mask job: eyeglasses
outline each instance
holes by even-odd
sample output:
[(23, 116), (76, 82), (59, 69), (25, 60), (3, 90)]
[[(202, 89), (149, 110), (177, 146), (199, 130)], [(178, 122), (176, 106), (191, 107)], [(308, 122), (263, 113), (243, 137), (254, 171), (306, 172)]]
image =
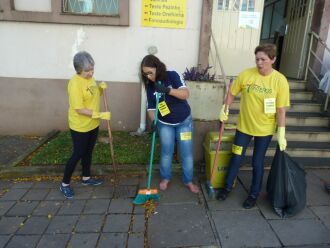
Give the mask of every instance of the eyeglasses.
[(148, 72), (143, 72), (143, 76), (148, 77), (149, 75), (153, 75), (155, 73), (151, 71)]

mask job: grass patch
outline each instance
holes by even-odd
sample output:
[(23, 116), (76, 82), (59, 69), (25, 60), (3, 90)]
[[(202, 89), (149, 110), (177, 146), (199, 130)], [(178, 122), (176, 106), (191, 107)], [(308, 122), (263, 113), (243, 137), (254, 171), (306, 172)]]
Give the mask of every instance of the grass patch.
[[(132, 136), (127, 132), (112, 132), (115, 160), (117, 164), (149, 164), (149, 159), (152, 139), (152, 135), (150, 134), (138, 137), (139, 136)], [(55, 138), (48, 142), (34, 153), (31, 158), (30, 165), (65, 164), (71, 155), (72, 151), (72, 143), (71, 136), (69, 131), (59, 133)], [(97, 141), (96, 145), (93, 152), (93, 157), (92, 164), (111, 164), (112, 162), (109, 145)], [(158, 138), (157, 136), (155, 149), (154, 162), (159, 163), (159, 145)], [(107, 132), (101, 131), (98, 137), (108, 137)]]

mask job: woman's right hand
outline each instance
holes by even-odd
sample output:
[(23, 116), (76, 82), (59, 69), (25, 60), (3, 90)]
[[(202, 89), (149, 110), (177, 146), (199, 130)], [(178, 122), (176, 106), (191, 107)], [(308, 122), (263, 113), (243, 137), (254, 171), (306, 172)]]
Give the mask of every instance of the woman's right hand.
[(219, 117), (220, 122), (223, 122), (228, 120), (229, 110), (227, 106), (227, 109), (225, 103), (221, 108), (220, 110)]

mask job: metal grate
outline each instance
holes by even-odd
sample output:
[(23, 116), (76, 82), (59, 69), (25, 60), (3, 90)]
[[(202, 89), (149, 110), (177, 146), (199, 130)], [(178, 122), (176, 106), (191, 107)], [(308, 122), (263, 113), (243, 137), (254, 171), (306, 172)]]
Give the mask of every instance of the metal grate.
[(119, 0), (63, 0), (63, 12), (65, 13), (82, 14), (103, 15), (115, 16), (119, 15)]

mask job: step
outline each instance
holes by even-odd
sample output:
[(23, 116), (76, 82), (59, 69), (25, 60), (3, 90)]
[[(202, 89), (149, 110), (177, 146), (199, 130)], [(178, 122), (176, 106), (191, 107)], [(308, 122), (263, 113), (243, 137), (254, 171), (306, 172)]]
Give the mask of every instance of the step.
[[(291, 100), (291, 105), (289, 109), (288, 108), (288, 112), (320, 112), (321, 108), (321, 104), (309, 101), (303, 100), (293, 100), (292, 102)], [(240, 102), (236, 100), (232, 103), (230, 109), (239, 109), (240, 106)]]
[[(307, 100), (311, 101), (313, 97), (313, 93), (308, 91), (297, 89), (293, 89), (291, 90), (290, 91), (290, 100)], [(234, 98), (236, 99), (240, 99), (240, 95), (238, 95)]]
[(307, 85), (306, 81), (297, 81), (289, 80), (289, 84), (290, 90), (295, 89), (305, 90), (306, 88), (306, 83)]
[[(313, 126), (328, 127), (330, 122), (330, 117), (324, 116), (318, 113), (306, 112), (307, 113), (292, 112), (288, 112), (286, 115), (286, 125), (291, 126)], [(228, 123), (232, 124), (237, 123), (238, 117), (238, 110), (232, 110), (230, 115), (229, 116)]]

